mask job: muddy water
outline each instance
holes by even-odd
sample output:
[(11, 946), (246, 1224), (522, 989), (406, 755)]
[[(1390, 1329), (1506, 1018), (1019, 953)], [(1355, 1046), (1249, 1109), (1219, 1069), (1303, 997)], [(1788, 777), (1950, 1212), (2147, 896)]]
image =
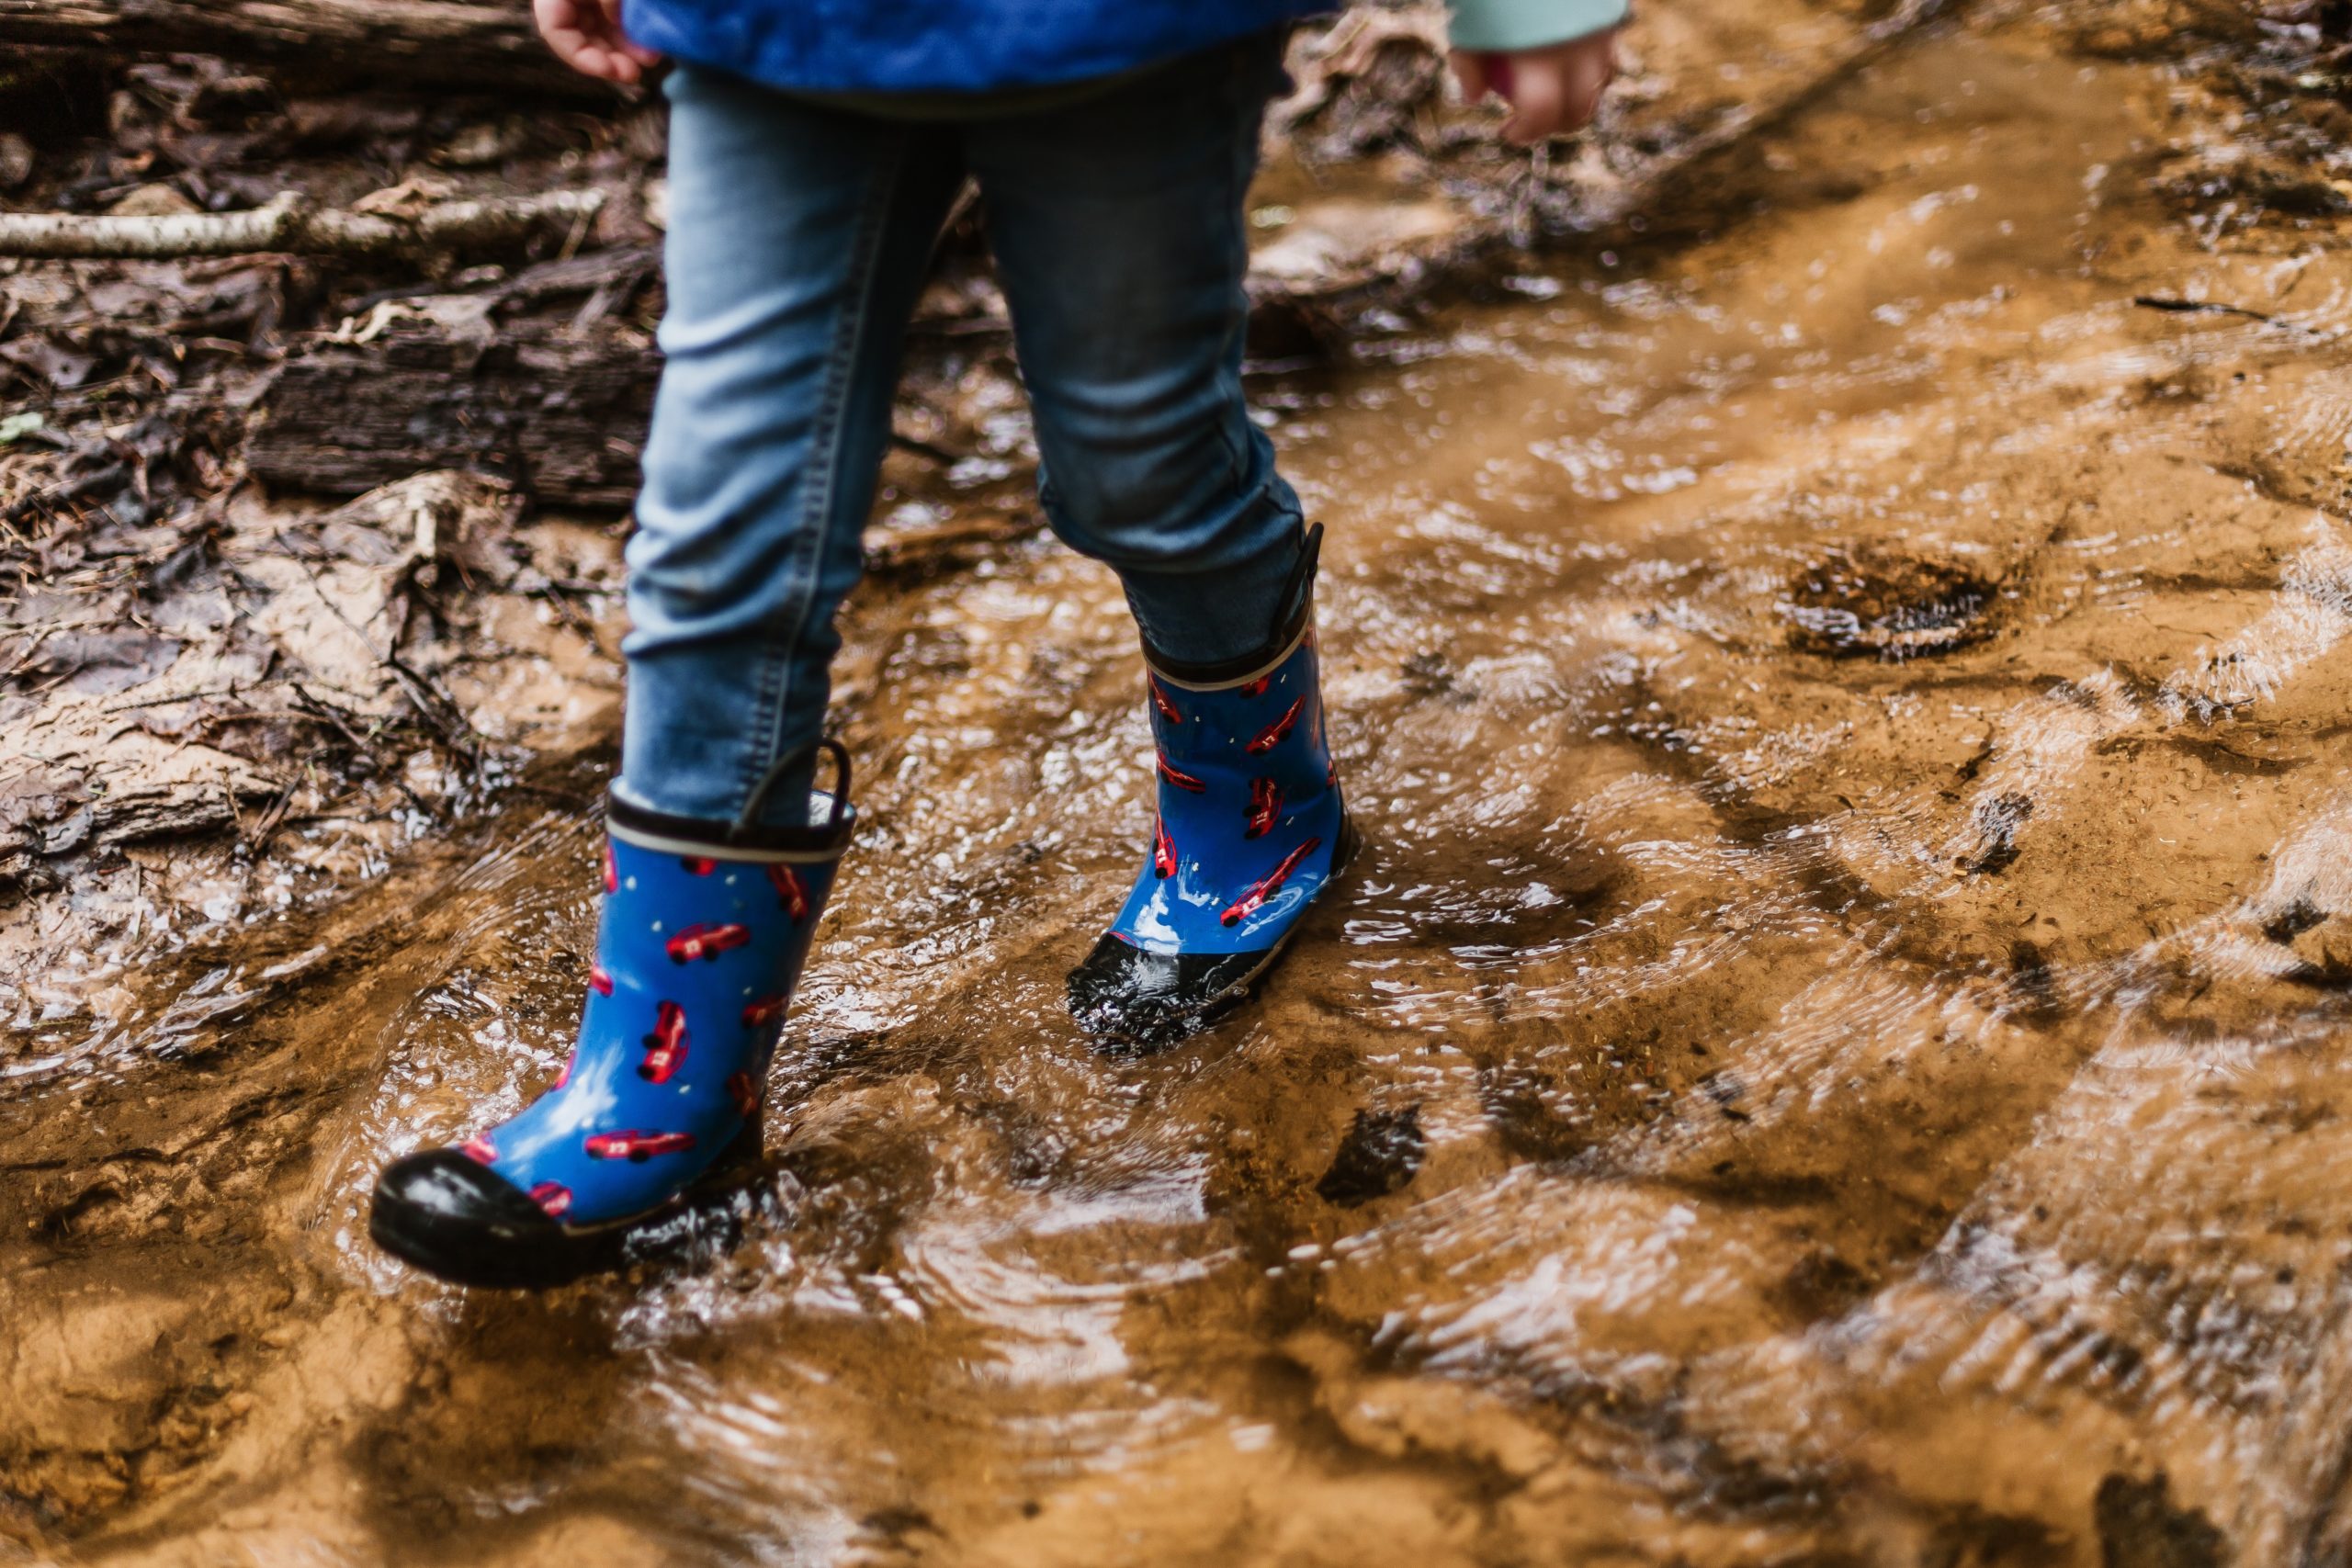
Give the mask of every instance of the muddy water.
[[(1106, 1061), (1062, 1014), (1060, 976), (1112, 908), (1149, 823), (1138, 661), (1111, 580), (1046, 544), (858, 604), (842, 686), (867, 823), (806, 987), (758, 1180), (701, 1204), (639, 1274), (539, 1299), (463, 1295), (399, 1272), (365, 1246), (359, 1198), (381, 1160), (509, 1111), (559, 1066), (592, 941), (593, 773), (401, 865), (331, 919), (275, 927), (132, 1050), (54, 1077), (0, 1110), (0, 1190), (31, 1216), (0, 1241), (0, 1483), (33, 1554), (116, 1562), (2199, 1563), (2343, 1561), (2352, 1366), (2352, 1089), (2340, 1066), (2352, 948), (2352, 539), (2331, 513), (2352, 424), (2352, 267), (2324, 253), (2211, 254), (2143, 192), (2172, 106), (2154, 71), (2069, 58), (2023, 23), (1923, 39), (1775, 130), (1718, 231), (1562, 264), (1374, 341), (1348, 369), (1258, 388), (1292, 472), (1332, 529), (1322, 611), (1336, 747), (1368, 850), (1255, 1008), (1174, 1055)], [(2135, 309), (2136, 294), (2228, 299), (2281, 321)]]

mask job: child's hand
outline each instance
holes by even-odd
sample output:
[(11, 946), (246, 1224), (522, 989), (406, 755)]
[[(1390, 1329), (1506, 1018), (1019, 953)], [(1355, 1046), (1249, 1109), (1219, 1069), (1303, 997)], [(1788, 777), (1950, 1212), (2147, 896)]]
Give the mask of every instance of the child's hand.
[(1612, 28), (1550, 47), (1504, 53), (1453, 51), (1451, 59), (1466, 100), (1476, 103), (1491, 91), (1504, 98), (1514, 110), (1500, 130), (1506, 140), (1524, 146), (1581, 128), (1593, 118), (1601, 95), (1617, 73), (1617, 28)]
[(661, 56), (628, 40), (621, 27), (620, 0), (534, 0), (535, 22), (542, 37), (564, 63), (587, 75), (624, 85), (639, 84), (645, 70), (660, 62)]

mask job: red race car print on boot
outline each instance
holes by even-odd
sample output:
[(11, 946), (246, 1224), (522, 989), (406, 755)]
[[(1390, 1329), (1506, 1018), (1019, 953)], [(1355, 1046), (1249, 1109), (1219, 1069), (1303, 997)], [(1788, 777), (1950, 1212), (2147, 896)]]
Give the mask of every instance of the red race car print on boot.
[(686, 1152), (695, 1147), (695, 1139), (691, 1133), (680, 1131), (648, 1133), (632, 1130), (594, 1134), (585, 1138), (583, 1146), (588, 1156), (597, 1159), (626, 1159), (640, 1163), (658, 1156)]
[(1290, 735), (1304, 710), (1307, 698), (1301, 696), (1294, 702), (1282, 716), (1258, 733), (1249, 743), (1246, 749), (1251, 755), (1262, 754), (1273, 749)]
[(1251, 780), (1248, 821), (1244, 832), (1245, 839), (1257, 840), (1272, 830), (1280, 815), (1283, 802), (1283, 793), (1279, 784), (1270, 777)]
[(756, 1117), (760, 1108), (761, 1097), (759, 1088), (750, 1072), (739, 1072), (729, 1077), (726, 1085), (727, 1091), (741, 1114), (748, 1121)]
[(752, 934), (746, 926), (735, 923), (691, 925), (669, 939), (664, 949), (673, 962), (683, 964), (695, 960), (715, 961), (720, 954), (751, 942)]
[(655, 1085), (665, 1084), (684, 1064), (688, 1052), (685, 1013), (675, 1002), (664, 1000), (659, 1003), (655, 1028), (641, 1040), (646, 1053), (637, 1070), (639, 1077)]
[(1320, 840), (1309, 839), (1287, 856), (1270, 874), (1250, 888), (1244, 897), (1225, 910), (1220, 917), (1220, 923), (1229, 928), (1236, 925), (1263, 906), (1268, 898), (1278, 891), (1302, 861), (1320, 846)]
[(1204, 793), (1208, 788), (1207, 784), (1201, 779), (1176, 767), (1163, 750), (1157, 759), (1157, 771), (1163, 781), (1189, 793), (1197, 794)]
[(778, 897), (782, 908), (793, 921), (799, 922), (807, 918), (809, 908), (809, 897), (802, 878), (790, 865), (779, 863), (768, 867), (768, 877)]

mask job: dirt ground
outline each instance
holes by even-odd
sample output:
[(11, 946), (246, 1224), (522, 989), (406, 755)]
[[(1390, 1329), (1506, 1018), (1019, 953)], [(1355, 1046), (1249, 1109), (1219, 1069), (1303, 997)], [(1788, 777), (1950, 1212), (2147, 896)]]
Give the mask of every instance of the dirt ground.
[[(512, 1111), (564, 1057), (593, 936), (596, 802), (617, 718), (617, 527), (446, 477), (355, 503), (223, 491), (203, 582), (249, 612), (140, 629), (196, 647), (309, 683), (321, 711), (246, 756), (86, 716), (174, 676), (145, 642), (51, 669), (17, 645), (5, 715), (14, 752), (70, 732), (181, 811), (180, 767), (232, 779), (209, 819), (139, 818), (25, 789), (0, 987), (0, 1560), (68, 1563), (1862, 1564), (2177, 1568), (2352, 1562), (2352, 1089), (2339, 1068), (2352, 959), (2352, 27), (2337, 6), (2125, 4), (1650, 7), (1615, 141), (1500, 186), (1373, 149), (1336, 174), (1283, 152), (1255, 203), (1271, 265), (1350, 284), (1287, 318), (1340, 349), (1270, 365), (1250, 388), (1292, 476), (1330, 530), (1321, 613), (1335, 749), (1367, 850), (1252, 1008), (1182, 1051), (1137, 1061), (1097, 1055), (1062, 1011), (1061, 977), (1114, 908), (1149, 829), (1148, 741), (1134, 637), (1109, 574), (1018, 526), (1024, 433), (977, 275), (954, 283), (979, 327), (922, 348), (879, 537), (966, 541), (883, 560), (846, 616), (838, 722), (860, 761), (862, 829), (773, 1081), (765, 1160), (629, 1275), (535, 1298), (443, 1289), (371, 1251), (362, 1205), (383, 1160)], [(414, 610), (413, 694), (382, 657), (394, 601)], [(27, 574), (10, 626), (38, 632), (43, 583)], [(458, 543), (417, 556), (421, 513)]]

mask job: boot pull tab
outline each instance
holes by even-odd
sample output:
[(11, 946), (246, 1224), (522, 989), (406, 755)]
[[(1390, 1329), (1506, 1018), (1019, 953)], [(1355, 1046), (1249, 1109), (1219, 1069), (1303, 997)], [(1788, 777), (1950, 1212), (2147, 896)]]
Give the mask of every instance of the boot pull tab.
[(1285, 587), (1272, 635), (1276, 641), (1282, 640), (1300, 625), (1314, 588), (1324, 530), (1323, 524), (1317, 522), (1309, 526), (1302, 542), (1300, 554)]
[(812, 764), (817, 752), (830, 754), (836, 767), (836, 784), (830, 795), (831, 810), (823, 829), (829, 834), (839, 829), (848, 812), (852, 773), (851, 760), (845, 746), (836, 738), (825, 737), (788, 754), (775, 762), (752, 793), (741, 813), (728, 830), (727, 840), (732, 845), (755, 829), (769, 796), (779, 784), (806, 762)]

